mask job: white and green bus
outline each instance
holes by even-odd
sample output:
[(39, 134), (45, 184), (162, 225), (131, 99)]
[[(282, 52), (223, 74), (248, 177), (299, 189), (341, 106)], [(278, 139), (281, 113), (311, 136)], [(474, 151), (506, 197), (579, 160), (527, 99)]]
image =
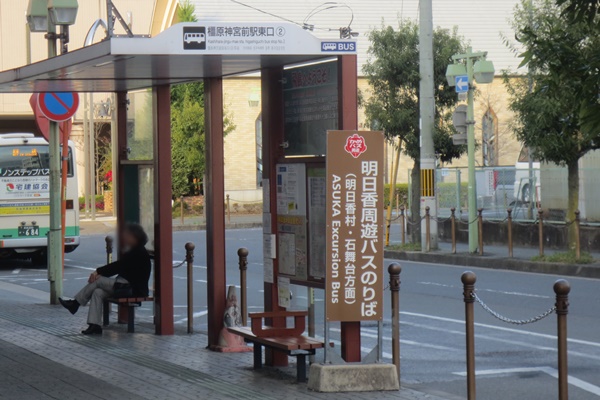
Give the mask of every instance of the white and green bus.
[[(47, 237), (49, 229), (49, 146), (47, 141), (30, 133), (0, 134), (0, 258), (23, 258), (30, 259), (37, 264), (45, 264), (47, 251)], [(76, 249), (80, 242), (78, 188), (74, 156), (75, 152), (73, 143), (69, 141), (69, 159), (68, 163), (65, 252), (70, 252)]]

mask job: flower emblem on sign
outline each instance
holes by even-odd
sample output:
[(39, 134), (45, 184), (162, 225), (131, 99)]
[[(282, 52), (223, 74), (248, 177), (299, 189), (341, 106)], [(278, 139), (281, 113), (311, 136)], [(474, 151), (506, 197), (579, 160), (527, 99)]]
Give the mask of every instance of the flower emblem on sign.
[(348, 137), (345, 146), (345, 150), (355, 158), (357, 158), (367, 150), (367, 146), (364, 137), (357, 134), (352, 134), (354, 135)]

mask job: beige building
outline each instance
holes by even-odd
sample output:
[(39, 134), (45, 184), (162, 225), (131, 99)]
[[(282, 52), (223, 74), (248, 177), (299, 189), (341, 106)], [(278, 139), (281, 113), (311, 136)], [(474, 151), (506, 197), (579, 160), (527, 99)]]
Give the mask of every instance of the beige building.
[[(257, 22), (270, 21), (276, 18), (260, 11), (266, 12), (312, 26), (315, 36), (336, 38), (339, 34), (338, 27), (347, 26), (352, 18), (352, 29), (358, 32), (359, 60), (359, 77), (367, 57), (369, 31), (384, 23), (394, 25), (404, 18), (416, 19), (418, 15), (418, 0), (406, 0), (402, 2), (379, 0), (368, 2), (361, 0), (350, 0), (345, 2), (349, 7), (328, 9), (309, 16), (311, 11), (323, 4), (322, 0), (307, 0), (303, 2), (260, 0), (251, 2), (253, 9), (225, 0), (201, 1), (193, 1), (198, 19), (214, 21), (220, 20)], [(230, 78), (224, 81), (224, 100), (226, 108), (236, 128), (225, 138), (225, 158), (226, 190), (233, 200), (246, 201), (261, 200), (262, 193), (259, 187), (260, 153), (260, 81), (257, 75)], [(476, 50), (488, 50), (497, 70), (516, 68), (517, 61), (502, 43), (501, 33), (511, 38), (509, 20), (516, 0), (505, 1), (483, 0), (477, 2), (434, 0), (434, 25), (451, 28), (460, 20), (459, 32), (468, 39)], [(477, 135), (480, 143), (477, 158), (478, 165), (514, 165), (520, 146), (514, 139), (510, 130), (512, 117), (507, 104), (507, 92), (499, 77), (493, 84), (480, 86), (476, 104)], [(0, 0), (0, 71), (46, 58), (46, 44), (42, 34), (27, 34), (25, 16), (28, 1)], [(134, 33), (155, 35), (177, 22), (178, 0), (114, 0), (114, 4), (131, 24)], [(0, 132), (30, 130), (35, 129), (28, 95), (0, 94)], [(82, 47), (89, 27), (99, 18), (106, 19), (105, 0), (87, 0), (80, 1), (77, 22), (71, 29), (70, 51)], [(76, 118), (72, 137), (83, 151), (83, 105)], [(400, 182), (406, 182), (413, 161), (402, 155), (399, 178)], [(358, 85), (363, 95), (368, 96), (370, 89), (365, 77), (360, 77)], [(106, 102), (111, 94), (94, 94), (94, 103)], [(361, 127), (365, 124), (364, 112), (360, 110), (359, 115)], [(466, 166), (466, 160), (455, 161), (452, 166)], [(100, 40), (105, 32), (98, 31), (95, 40)], [(116, 23), (116, 33), (124, 33)], [(83, 157), (79, 157), (79, 166), (83, 167)], [(465, 15), (459, 10), (469, 10)], [(388, 151), (390, 161), (393, 152)]]

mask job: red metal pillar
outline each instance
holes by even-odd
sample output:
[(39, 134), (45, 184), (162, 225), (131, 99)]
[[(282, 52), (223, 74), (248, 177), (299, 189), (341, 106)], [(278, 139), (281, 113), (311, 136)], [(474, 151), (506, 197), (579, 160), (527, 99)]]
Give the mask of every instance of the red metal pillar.
[[(118, 158), (119, 162), (116, 167), (117, 175), (117, 191), (116, 195), (117, 213), (117, 232), (121, 232), (126, 222), (125, 211), (125, 197), (124, 197), (126, 181), (125, 180), (124, 166), (122, 162), (128, 160), (127, 143), (127, 92), (116, 92), (117, 104), (117, 138)], [(129, 308), (124, 306), (118, 306), (118, 319), (119, 323), (127, 323)], [(117, 241), (117, 258), (121, 257), (121, 249)]]
[(153, 88), (153, 100), (155, 120), (154, 129), (154, 161), (155, 217), (154, 222), (155, 254), (155, 333), (161, 335), (174, 335), (173, 306), (173, 248), (172, 213), (171, 150), (170, 85), (162, 85)]
[[(284, 140), (283, 134), (284, 130), (283, 87), (283, 67), (263, 69), (261, 75), (263, 147), (262, 157), (263, 161), (263, 177), (270, 180), (270, 199), (262, 199), (270, 203), (271, 220), (270, 233), (277, 233), (277, 202), (276, 165), (279, 158), (283, 156), (283, 151), (280, 145)], [(274, 284), (264, 282), (264, 303), (266, 311), (284, 310), (278, 306), (278, 293), (277, 289), (278, 265), (277, 258), (273, 261), (274, 275)], [(268, 351), (265, 358), (267, 365), (284, 366), (288, 365), (288, 358), (286, 354), (274, 351)], [(285, 326), (285, 320), (272, 321), (273, 326)]]
[[(343, 130), (358, 130), (358, 90), (357, 59), (356, 55), (344, 55), (338, 57), (338, 108), (339, 122), (338, 129)], [(361, 358), (360, 322), (343, 322), (341, 325), (341, 350), (343, 359), (348, 362), (359, 362)]]
[[(125, 179), (124, 169), (122, 161), (127, 160), (127, 92), (116, 92), (117, 110), (117, 133), (118, 165), (116, 166), (117, 180), (118, 184), (116, 196), (117, 212), (117, 232), (120, 232), (125, 222), (125, 201), (124, 197)], [(117, 244), (117, 251), (120, 252), (120, 250)]]
[(226, 268), (224, 186), (223, 93), (222, 78), (212, 78), (204, 80), (205, 90), (206, 162), (205, 203), (206, 226), (207, 278), (209, 283), (207, 287), (208, 323), (208, 344), (211, 349), (218, 347), (219, 333), (223, 326), (223, 317), (226, 299)]

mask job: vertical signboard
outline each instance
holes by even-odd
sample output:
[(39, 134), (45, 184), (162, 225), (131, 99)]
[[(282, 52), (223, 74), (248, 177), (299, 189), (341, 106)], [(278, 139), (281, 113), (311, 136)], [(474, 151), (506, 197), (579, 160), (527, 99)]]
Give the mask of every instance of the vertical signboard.
[(384, 139), (382, 132), (360, 131), (329, 131), (327, 135), (327, 185), (326, 282), (325, 286), (326, 298), (326, 317), (328, 321), (346, 321), (381, 320), (383, 309), (383, 283), (384, 279), (383, 238), (383, 199)]

